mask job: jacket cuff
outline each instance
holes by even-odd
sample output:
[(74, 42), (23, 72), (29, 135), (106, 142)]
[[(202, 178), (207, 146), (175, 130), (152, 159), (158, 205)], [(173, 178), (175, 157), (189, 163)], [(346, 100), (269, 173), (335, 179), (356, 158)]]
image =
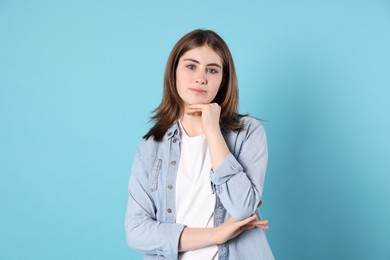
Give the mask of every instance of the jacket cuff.
[(217, 171), (211, 171), (210, 178), (211, 183), (213, 192), (217, 192), (217, 195), (219, 192), (219, 187), (220, 185), (225, 183), (234, 175), (242, 171), (244, 171), (243, 170), (242, 166), (238, 163), (237, 159), (231, 154), (233, 153), (228, 153), (224, 158), (220, 165), (219, 166), (216, 170)]
[(167, 259), (178, 259), (179, 239), (180, 241), (181, 234), (185, 226), (180, 224), (174, 223), (160, 223), (156, 238), (157, 239), (156, 244), (160, 244), (161, 246), (157, 248), (157, 254), (161, 256), (163, 256)]

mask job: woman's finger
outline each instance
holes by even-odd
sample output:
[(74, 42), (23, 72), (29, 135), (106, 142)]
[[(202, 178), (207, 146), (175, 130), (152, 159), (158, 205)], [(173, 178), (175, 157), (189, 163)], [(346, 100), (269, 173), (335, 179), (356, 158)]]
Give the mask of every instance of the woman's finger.
[(250, 223), (251, 224), (261, 225), (265, 224), (265, 225), (269, 223), (269, 221), (267, 220), (255, 220)]
[(185, 107), (185, 111), (202, 111), (202, 108), (194, 107), (190, 107), (192, 108), (188, 107)]
[(256, 227), (261, 228), (265, 230), (269, 229), (269, 226), (267, 225), (258, 225), (252, 224), (248, 224), (242, 227), (246, 230), (250, 230)]
[(254, 219), (254, 220), (246, 224), (246, 226), (254, 226), (259, 227), (263, 229), (267, 229), (269, 228), (268, 225), (269, 221), (267, 220), (262, 220)]
[(189, 104), (185, 106), (187, 107), (185, 108), (194, 109), (201, 109), (208, 104)]
[(202, 110), (200, 109), (192, 108), (190, 109), (186, 108), (185, 111), (186, 114), (193, 115), (200, 115), (202, 114)]
[(200, 107), (190, 107), (186, 106), (185, 109), (188, 110), (195, 110), (200, 111), (203, 109)]
[(253, 215), (243, 220), (238, 222), (240, 226), (244, 226), (249, 223), (255, 220), (257, 217), (256, 215)]

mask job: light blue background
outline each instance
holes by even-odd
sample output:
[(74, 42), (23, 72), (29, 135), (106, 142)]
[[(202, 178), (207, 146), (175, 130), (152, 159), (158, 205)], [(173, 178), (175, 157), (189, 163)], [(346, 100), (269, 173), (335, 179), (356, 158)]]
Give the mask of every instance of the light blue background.
[(223, 37), (230, 47), (236, 63), (240, 86), (240, 111), (266, 120), (270, 157), (261, 212), (270, 221), (269, 242), (277, 259), (390, 259), (390, 121), (390, 1), (286, 1), (117, 1), (1, 1), (0, 7), (0, 259), (142, 259), (142, 255), (127, 248), (123, 227), (127, 196), (127, 182), (134, 152), (142, 136), (149, 128), (148, 118), (161, 99), (163, 71), (169, 53), (175, 42), (184, 34), (198, 27), (213, 29)]

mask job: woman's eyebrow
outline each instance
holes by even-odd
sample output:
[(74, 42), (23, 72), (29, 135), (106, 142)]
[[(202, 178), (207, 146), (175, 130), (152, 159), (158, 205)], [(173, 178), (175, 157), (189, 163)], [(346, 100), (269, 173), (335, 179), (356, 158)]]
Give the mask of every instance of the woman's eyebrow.
[[(195, 63), (200, 64), (200, 62), (196, 60), (189, 58), (182, 60), (185, 61), (191, 61)], [(209, 63), (211, 64), (207, 64), (207, 66), (215, 66), (220, 68), (221, 69), (222, 69), (220, 65), (216, 63)]]

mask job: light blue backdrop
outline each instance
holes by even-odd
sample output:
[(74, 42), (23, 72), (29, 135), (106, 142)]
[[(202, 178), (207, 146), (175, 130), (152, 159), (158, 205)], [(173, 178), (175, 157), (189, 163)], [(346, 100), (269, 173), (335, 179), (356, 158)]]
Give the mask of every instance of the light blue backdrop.
[(390, 1), (234, 1), (20, 1), (0, 0), (0, 259), (142, 259), (142, 255), (127, 248), (123, 226), (127, 195), (127, 182), (134, 152), (142, 136), (148, 129), (148, 117), (161, 98), (164, 66), (173, 44), (184, 34), (197, 27), (216, 30), (227, 42), (235, 59), (240, 85), (240, 111), (264, 119), (268, 135), (270, 158), (261, 212), (270, 222), (269, 241), (277, 259), (390, 259), (390, 121)]

